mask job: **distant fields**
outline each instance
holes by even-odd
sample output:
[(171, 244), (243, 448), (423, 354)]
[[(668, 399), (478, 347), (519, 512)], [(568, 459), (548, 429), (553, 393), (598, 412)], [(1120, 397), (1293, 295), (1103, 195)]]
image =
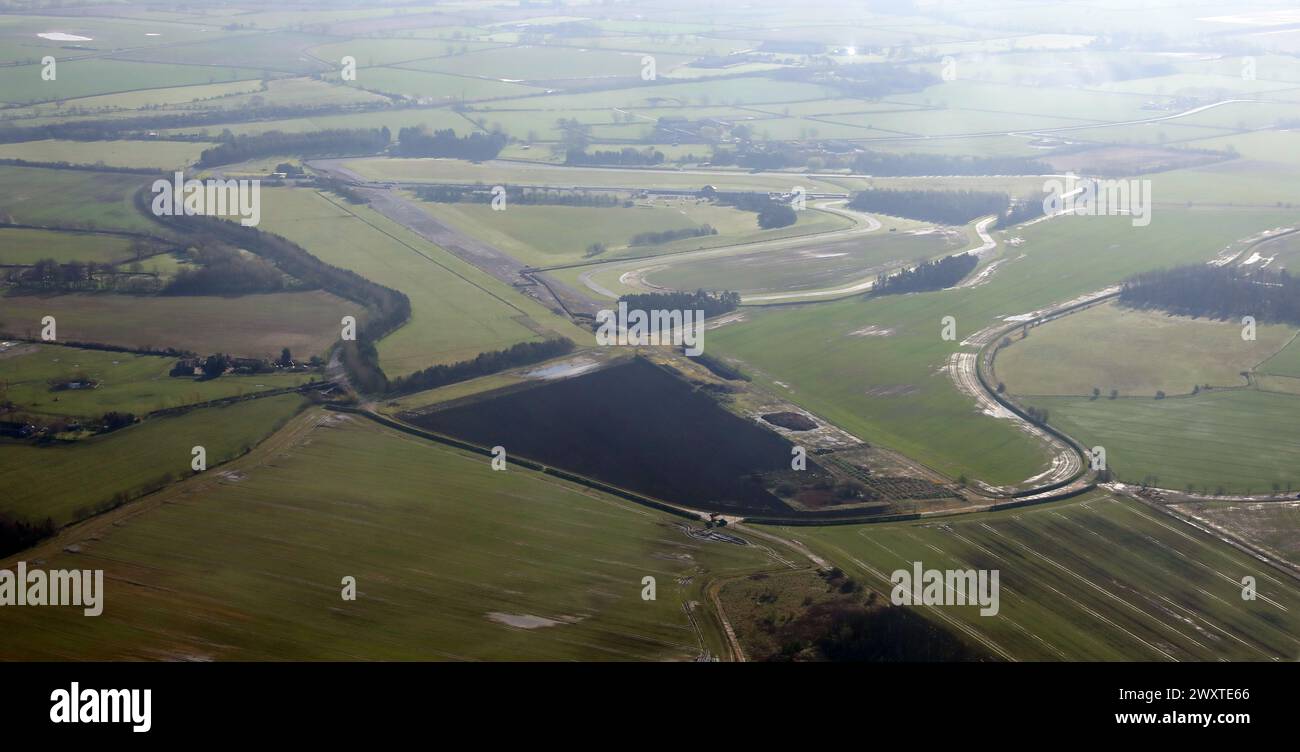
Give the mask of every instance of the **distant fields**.
[(28, 103), (89, 96), (122, 91), (229, 82), (258, 78), (260, 71), (235, 65), (204, 66), (173, 65), (100, 59), (57, 62), (57, 78), (52, 81), (42, 80), (40, 64), (0, 68), (0, 91), (4, 92), (3, 101), (10, 103)]
[(314, 191), (295, 189), (264, 190), (264, 227), (296, 242), (327, 263), (354, 270), (372, 281), (398, 289), (411, 297), (412, 319), (378, 344), (381, 365), (391, 378), (440, 363), (471, 359), (483, 351), (501, 349), (521, 341), (542, 339), (544, 331), (580, 340), (585, 336), (581, 330), (532, 300), (368, 208), (356, 206)]
[(1258, 325), (1254, 341), (1243, 340), (1240, 322), (1175, 317), (1156, 311), (1138, 311), (1110, 303), (1075, 313), (1032, 329), (1027, 339), (1012, 336), (1013, 344), (1000, 350), (995, 361), (996, 375), (1013, 395), (1089, 395), (1095, 387), (1105, 396), (1114, 388), (1123, 396), (1153, 397), (1157, 390), (1182, 395), (1201, 385), (1242, 386), (1247, 382), (1241, 375), (1277, 352), (1296, 335), (1294, 327)]
[[(721, 654), (721, 638), (702, 590), (712, 578), (774, 566), (758, 547), (692, 540), (677, 529), (678, 519), (518, 468), (493, 473), (487, 460), (380, 428), (363, 419), (314, 412), (303, 416), (254, 455), (231, 465), (228, 479), (214, 471), (164, 492), (167, 502), (77, 538), (80, 554), (49, 552), (48, 567), (101, 566), (107, 570), (105, 614), (92, 620), (71, 609), (4, 609), (0, 618), (6, 637), (0, 651), (2, 658), (448, 660), (515, 659), (690, 660), (703, 650)], [(642, 577), (657, 579), (657, 600), (641, 600)], [(341, 600), (341, 578), (356, 578), (357, 600)], [(696, 601), (695, 629), (684, 610), (684, 601)]]
[(53, 295), (8, 295), (0, 299), (0, 332), (31, 338), (39, 336), (43, 316), (55, 316), (58, 342), (95, 342), (135, 348), (175, 348), (207, 354), (219, 352), (251, 357), (278, 356), (282, 347), (289, 347), (298, 359), (322, 354), (340, 338), (342, 315), (355, 315), (359, 323), (365, 320), (365, 308), (322, 291), (251, 295), (231, 298), (211, 296), (140, 296), (80, 293)]
[[(973, 643), (1017, 660), (1293, 660), (1300, 652), (1300, 590), (1294, 581), (1243, 553), (1139, 503), (1095, 493), (1077, 500), (992, 515), (964, 516), (929, 522), (797, 529), (798, 539), (829, 558), (864, 584), (888, 595), (890, 573), (919, 561), (927, 569), (999, 569), (1000, 609), (997, 616), (980, 616), (977, 606), (925, 608), (928, 615)], [(1243, 601), (1241, 578), (1255, 576), (1261, 599)]]
[[(311, 380), (312, 374), (266, 374), (243, 376), (229, 374), (210, 380), (168, 376), (177, 359), (49, 345), (17, 345), (8, 352), (0, 353), (0, 392), (22, 412), (42, 415), (85, 417), (97, 416), (109, 411), (129, 412), (139, 415), (160, 409), (292, 386)], [(97, 388), (51, 391), (49, 382), (69, 380), (84, 374), (99, 384)]]
[(1104, 398), (1095, 401), (1082, 398), (1038, 397), (1026, 401), (1049, 410), (1051, 423), (1090, 447), (1100, 445), (1106, 448), (1107, 467), (1124, 483), (1143, 483), (1180, 490), (1190, 487), (1198, 492), (1215, 493), (1221, 488), (1228, 493), (1270, 493), (1276, 483), (1281, 489), (1300, 484), (1300, 438), (1294, 428), (1300, 420), (1300, 396), (1242, 389), (1228, 391), (1216, 390), (1189, 397), (1108, 400)]
[(0, 484), (7, 490), (0, 509), (6, 515), (35, 520), (51, 517), (58, 526), (79, 519), (120, 493), (135, 497), (190, 473), (193, 446), (204, 446), (209, 468), (238, 455), (268, 436), (306, 403), (297, 393), (241, 402), (229, 406), (203, 408), (175, 416), (154, 418), (115, 432), (72, 443), (58, 443), (46, 446), (0, 440)]

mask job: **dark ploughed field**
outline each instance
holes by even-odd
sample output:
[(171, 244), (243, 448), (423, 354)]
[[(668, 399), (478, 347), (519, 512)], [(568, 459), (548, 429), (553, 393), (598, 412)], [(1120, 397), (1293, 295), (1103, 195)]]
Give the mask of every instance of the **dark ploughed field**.
[(639, 357), (625, 364), (425, 414), (403, 416), (414, 425), (489, 447), (504, 446), (508, 457), (525, 457), (666, 501), (714, 512), (746, 514), (792, 511), (752, 474), (789, 469), (792, 445), (781, 436), (722, 409), (713, 399), (682, 379)]

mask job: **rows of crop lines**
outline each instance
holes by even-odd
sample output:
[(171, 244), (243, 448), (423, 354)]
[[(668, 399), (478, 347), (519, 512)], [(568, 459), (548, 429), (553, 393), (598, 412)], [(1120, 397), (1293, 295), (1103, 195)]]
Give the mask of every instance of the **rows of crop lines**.
[[(1000, 245), (1000, 265), (978, 286), (899, 297), (856, 298), (810, 306), (766, 310), (748, 309), (745, 321), (710, 331), (709, 348), (717, 355), (746, 362), (759, 382), (864, 439), (894, 448), (952, 477), (963, 475), (996, 484), (1022, 480), (1043, 471), (1045, 459), (1032, 440), (1007, 422), (978, 413), (971, 399), (957, 391), (945, 370), (950, 355), (961, 349), (961, 340), (1008, 317), (1023, 314), (1113, 285), (1139, 271), (1208, 259), (1228, 242), (1278, 224), (1285, 212), (1278, 210), (1216, 212), (1163, 208), (1160, 221), (1143, 228), (1133, 227), (1128, 217), (1065, 217), (1009, 231), (1002, 238), (1021, 237), (1023, 245)], [(944, 316), (955, 318), (957, 339), (949, 342), (940, 337)]]
[[(524, 659), (685, 660), (722, 653), (722, 635), (705, 604), (704, 588), (713, 578), (783, 567), (760, 546), (701, 541), (684, 534), (675, 518), (521, 469), (495, 473), (487, 460), (379, 427), (363, 418), (313, 410), (302, 415), (263, 446), (215, 474), (200, 475), (152, 497), (130, 515), (110, 515), (69, 531), (39, 554), (53, 567), (94, 565), (106, 569), (106, 605), (102, 617), (87, 620), (71, 610), (6, 609), (0, 619), (7, 636), (0, 657), (227, 659)], [(339, 601), (343, 577), (354, 577), (362, 598)], [(645, 577), (655, 577), (656, 598), (642, 599)]]
[[(982, 617), (977, 606), (926, 606), (928, 615), (996, 658), (1015, 660), (1142, 660), (1146, 661), (1229, 660), (1293, 660), (1300, 651), (1296, 620), (1300, 589), (1293, 577), (1141, 503), (1098, 492), (1072, 501), (991, 515), (964, 516), (925, 522), (798, 530), (799, 539), (872, 587), (888, 593), (894, 570), (912, 571), (916, 561), (926, 569), (998, 570), (1000, 591), (998, 614)], [(1255, 578), (1256, 598), (1243, 597), (1243, 578)]]

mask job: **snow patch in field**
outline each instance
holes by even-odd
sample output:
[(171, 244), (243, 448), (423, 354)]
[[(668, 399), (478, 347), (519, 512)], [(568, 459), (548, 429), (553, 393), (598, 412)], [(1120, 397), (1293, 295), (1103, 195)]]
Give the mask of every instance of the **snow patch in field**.
[(51, 41), (64, 41), (71, 42), (92, 41), (94, 38), (59, 32), (46, 32), (37, 34), (38, 37)]

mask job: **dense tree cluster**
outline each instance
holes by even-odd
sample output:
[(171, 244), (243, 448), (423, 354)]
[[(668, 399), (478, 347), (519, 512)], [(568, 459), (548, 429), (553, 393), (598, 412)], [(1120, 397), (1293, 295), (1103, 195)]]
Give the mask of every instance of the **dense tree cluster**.
[(734, 310), (740, 303), (740, 293), (729, 291), (710, 292), (701, 289), (694, 292), (662, 292), (625, 295), (619, 298), (619, 302), (626, 303), (630, 310), (702, 310), (706, 317), (722, 314)]
[(1176, 314), (1224, 319), (1250, 315), (1258, 320), (1300, 324), (1300, 282), (1284, 270), (1273, 272), (1266, 270), (1244, 271), (1240, 268), (1198, 264), (1142, 273), (1126, 281), (1121, 288), (1119, 300), (1122, 304), (1138, 308), (1156, 308)]
[(502, 371), (511, 368), (543, 361), (569, 353), (573, 350), (574, 343), (565, 337), (537, 342), (523, 342), (502, 350), (480, 353), (475, 359), (448, 364), (436, 365), (394, 380), (390, 383), (390, 392), (394, 395), (413, 393)]
[(241, 162), (264, 156), (287, 154), (302, 156), (375, 154), (383, 151), (389, 147), (391, 135), (387, 127), (376, 129), (339, 129), (294, 133), (273, 131), (257, 134), (245, 134), (225, 139), (217, 145), (202, 152), (198, 165), (204, 167)]
[(41, 540), (54, 534), (57, 529), (52, 519), (48, 517), (39, 522), (32, 522), (13, 518), (0, 513), (0, 557), (4, 557), (31, 547)]
[(994, 229), (1003, 229), (1042, 217), (1045, 213), (1042, 198), (1033, 196), (1029, 196), (1016, 200), (1004, 213), (1000, 214), (994, 225)]
[(286, 278), (273, 264), (254, 255), (242, 253), (238, 250), (220, 245), (210, 245), (190, 250), (190, 255), (197, 268), (181, 268), (169, 283), (164, 286), (162, 293), (172, 295), (237, 295), (280, 291), (286, 288)]
[(434, 157), (455, 158), (473, 161), (483, 161), (495, 158), (506, 144), (508, 140), (504, 134), (496, 133), (487, 134), (476, 132), (464, 137), (457, 137), (453, 129), (442, 129), (430, 133), (425, 126), (402, 128), (399, 132), (396, 153), (401, 156), (410, 157)]
[(717, 229), (708, 224), (704, 224), (698, 227), (659, 231), (651, 231), (639, 233), (631, 238), (629, 242), (629, 246), (655, 245), (667, 243), (686, 238), (709, 236), (718, 234)]
[(858, 193), (849, 204), (850, 208), (894, 216), (937, 222), (950, 225), (962, 225), (982, 216), (1002, 213), (1008, 208), (1010, 201), (1006, 194), (993, 192), (869, 189)]
[(884, 272), (878, 276), (873, 292), (877, 294), (895, 294), (941, 290), (955, 285), (968, 275), (978, 264), (979, 260), (976, 255), (963, 253), (950, 255), (943, 258), (922, 263), (910, 269), (904, 270), (891, 276)]

